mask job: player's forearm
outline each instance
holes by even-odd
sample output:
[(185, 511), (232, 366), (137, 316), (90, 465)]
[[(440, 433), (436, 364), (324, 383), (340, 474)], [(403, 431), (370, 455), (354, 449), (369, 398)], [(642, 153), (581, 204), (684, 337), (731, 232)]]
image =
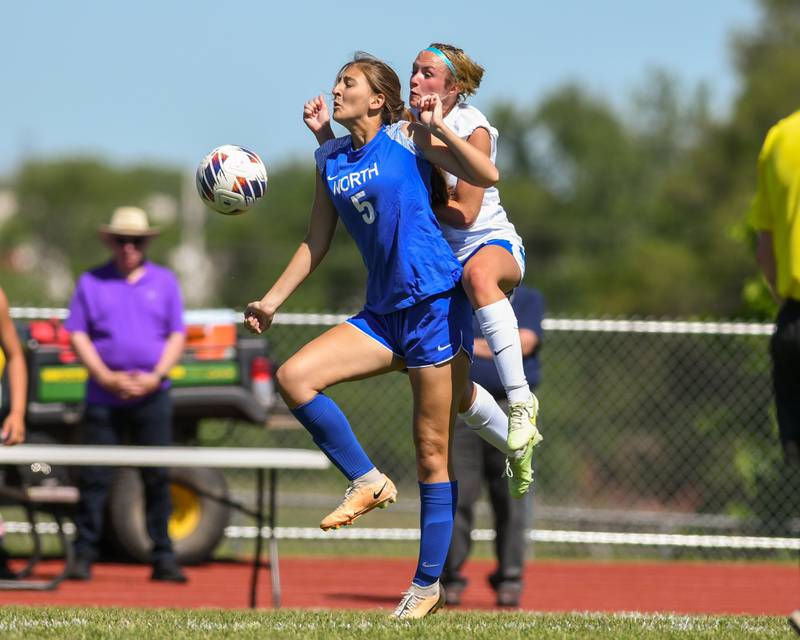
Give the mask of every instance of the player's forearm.
[(314, 256), (309, 243), (305, 242), (300, 245), (287, 266), (273, 285), (261, 300), (270, 309), (277, 310), (293, 293), (315, 269), (321, 261), (325, 254)]
[(432, 131), (435, 136), (444, 142), (456, 166), (446, 170), (473, 185), (484, 188), (488, 188), (494, 185), (499, 179), (499, 171), (487, 155), (468, 142), (462, 139), (450, 128), (445, 125)]
[(315, 137), (317, 141), (320, 146), (326, 142), (335, 138), (335, 136), (330, 124), (326, 124), (318, 130), (313, 132)]

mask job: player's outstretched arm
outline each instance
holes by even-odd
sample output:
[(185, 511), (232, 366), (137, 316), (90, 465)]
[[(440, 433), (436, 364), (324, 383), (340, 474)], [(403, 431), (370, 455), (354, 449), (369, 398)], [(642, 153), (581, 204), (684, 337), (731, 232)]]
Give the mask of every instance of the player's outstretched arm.
[(443, 121), (441, 101), (436, 94), (421, 97), (419, 108), (419, 122), (410, 124), (408, 128), (413, 140), (422, 150), (427, 160), (459, 178), (479, 187), (486, 188), (493, 186), (499, 179), (499, 172), (489, 157), (471, 144), (457, 136)]
[(309, 129), (314, 135), (319, 145), (335, 137), (330, 124), (330, 117), (327, 105), (321, 94), (304, 103), (303, 120)]
[(320, 263), (329, 250), (338, 220), (338, 216), (320, 176), (317, 174), (316, 192), (308, 232), (287, 266), (274, 284), (262, 298), (247, 305), (244, 316), (245, 327), (254, 333), (260, 334), (271, 326), (274, 315), (279, 308)]

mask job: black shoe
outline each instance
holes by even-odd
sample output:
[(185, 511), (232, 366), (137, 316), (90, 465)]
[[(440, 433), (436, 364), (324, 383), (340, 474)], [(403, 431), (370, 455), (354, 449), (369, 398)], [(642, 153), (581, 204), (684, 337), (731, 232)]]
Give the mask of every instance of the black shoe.
[(6, 550), (0, 545), (0, 579), (5, 580), (13, 580), (17, 579), (18, 575), (9, 565), (10, 556)]
[(0, 559), (0, 580), (14, 580), (18, 577), (16, 572), (12, 570), (8, 563), (7, 559)]
[(176, 561), (172, 559), (162, 560), (154, 562), (151, 580), (160, 581), (164, 581), (180, 583), (185, 583), (189, 580)]
[(444, 585), (440, 584), (440, 586), (444, 589), (445, 595), (445, 604), (449, 606), (461, 606), (462, 596), (465, 586), (464, 584), (455, 582)]
[(91, 579), (92, 567), (92, 562), (87, 558), (80, 556), (76, 557), (73, 565), (67, 573), (66, 575), (66, 579), (71, 580), (80, 580), (85, 581)]
[(497, 596), (496, 601), (497, 606), (504, 607), (519, 607), (522, 585), (518, 582), (507, 582), (499, 584), (496, 591)]

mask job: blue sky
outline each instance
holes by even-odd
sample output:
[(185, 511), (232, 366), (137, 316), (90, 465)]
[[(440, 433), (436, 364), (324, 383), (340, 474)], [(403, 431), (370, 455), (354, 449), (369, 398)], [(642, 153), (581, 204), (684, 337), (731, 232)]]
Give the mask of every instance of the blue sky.
[(527, 107), (564, 81), (578, 81), (621, 105), (654, 66), (673, 72), (688, 88), (703, 80), (710, 87), (714, 109), (723, 114), (736, 90), (729, 40), (733, 31), (754, 28), (759, 14), (753, 0), (675, 0), (657, 3), (638, 0), (476, 1), (430, 4), (418, 12), (387, 13), (387, 6), (424, 6), (420, 3), (321, 2), (317, 0), (231, 3), (196, 0), (192, 2), (140, 0), (132, 2), (36, 0), (8, 3), (3, 7), (4, 54), (0, 67), (4, 97), (1, 108), (0, 175), (7, 174), (25, 156), (46, 157), (92, 153), (122, 164), (153, 160), (189, 168), (214, 146), (226, 143), (244, 144), (258, 151), (269, 166), (309, 156), (314, 145), (301, 120), (302, 103), (312, 95), (329, 89), (337, 68), (357, 50), (366, 50), (394, 65), (404, 82), (416, 52), (432, 41), (450, 42), (461, 47), (488, 70), (475, 104), (486, 109), (499, 97)]

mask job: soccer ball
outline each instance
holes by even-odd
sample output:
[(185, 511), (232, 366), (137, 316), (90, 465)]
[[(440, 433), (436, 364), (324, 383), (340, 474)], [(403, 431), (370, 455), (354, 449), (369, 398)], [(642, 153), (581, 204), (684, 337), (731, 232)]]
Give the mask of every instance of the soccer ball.
[(267, 174), (265, 166), (257, 154), (243, 147), (235, 145), (224, 145), (215, 149), (202, 159), (196, 171), (196, 185), (203, 202), (213, 210), (226, 215), (237, 215), (245, 212), (265, 194), (267, 186)]

